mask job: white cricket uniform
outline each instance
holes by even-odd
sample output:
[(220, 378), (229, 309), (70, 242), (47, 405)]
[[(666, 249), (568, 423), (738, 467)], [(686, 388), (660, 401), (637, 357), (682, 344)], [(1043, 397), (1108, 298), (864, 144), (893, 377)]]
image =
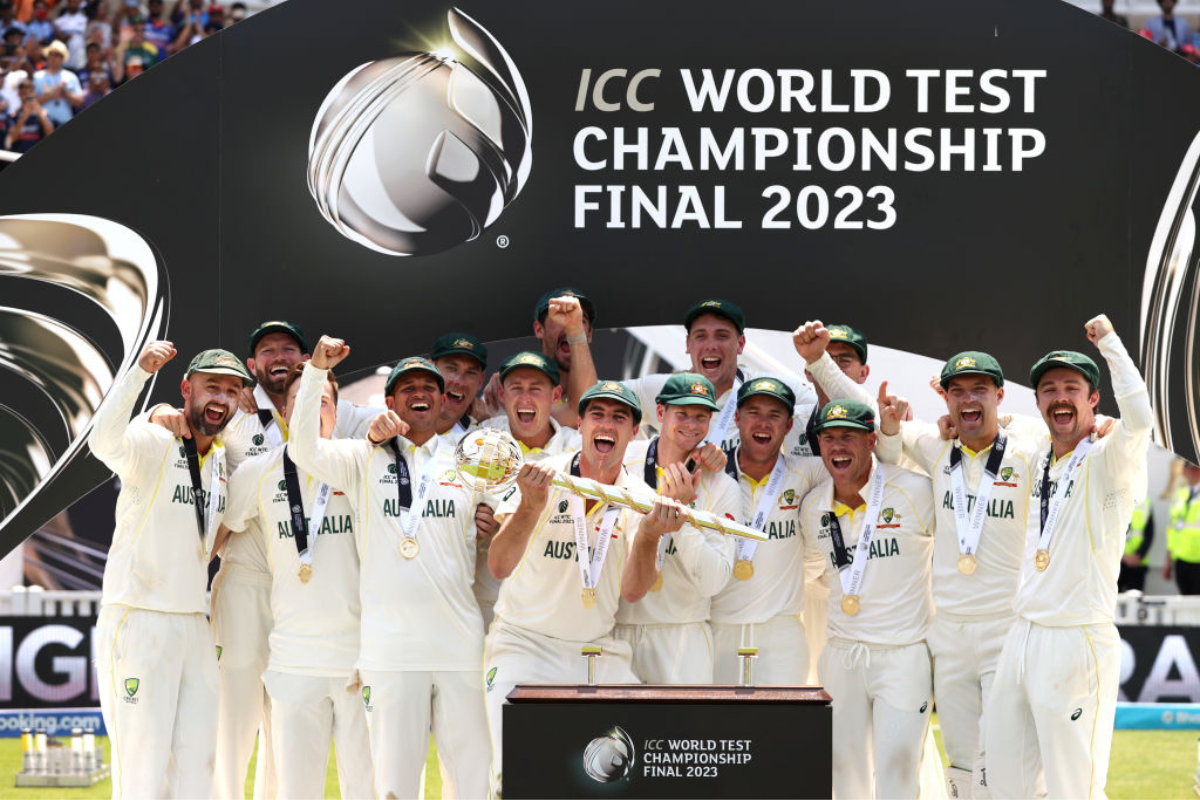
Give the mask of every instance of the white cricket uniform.
[[(486, 632), (494, 616), (494, 607), (499, 594), (501, 581), (493, 576), (488, 567), (488, 554), (491, 538), (478, 539), (474, 592), (481, 612)], [(554, 432), (546, 445), (540, 448), (528, 448), (518, 441), (526, 460), (534, 462), (566, 452), (572, 452), (581, 449), (581, 437), (576, 429), (562, 426), (552, 416), (549, 421)], [(511, 428), (507, 416), (502, 414), (484, 421), (479, 427), (494, 428), (511, 433)], [(489, 498), (486, 502), (495, 511), (503, 497)], [(514, 491), (510, 489), (505, 494)]]
[[(1094, 442), (1071, 479), (1049, 547), (1050, 561), (1044, 572), (1036, 570), (1035, 559), (1041, 533), (1040, 505), (1042, 474), (1049, 450), (1035, 466), (1019, 585), (1013, 607), (1019, 616), (1004, 643), (986, 719), (987, 763), (993, 798), (1028, 797), (1041, 788), (1040, 770), (1050, 797), (1104, 797), (1119, 680), (1120, 645), (1114, 621), (1118, 571), (1133, 507), (1146, 491), (1146, 461), (1153, 416), (1146, 386), (1115, 332), (1099, 341), (1099, 350), (1107, 361), (1121, 417), (1107, 436)], [(1050, 498), (1070, 460), (1066, 455), (1050, 465)]]
[[(745, 371), (739, 368), (734, 387), (724, 392), (715, 401), (720, 410), (714, 413), (711, 430), (715, 430), (727, 400), (736, 403), (737, 389), (741, 382), (750, 381), (763, 377), (771, 377), (787, 384), (792, 390), (797, 401), (794, 411), (795, 423), (783, 443), (783, 452), (802, 451), (805, 429), (803, 424), (811, 414), (816, 402), (816, 395), (807, 384), (796, 384), (766, 373), (751, 370)], [(660, 394), (671, 374), (666, 373), (656, 373), (620, 382), (636, 394), (644, 412), (643, 430), (648, 432), (647, 438), (657, 434), (658, 425), (655, 421), (656, 397)], [(716, 444), (728, 454), (740, 443), (739, 431), (731, 418), (722, 441)]]
[[(737, 684), (741, 672), (737, 649), (754, 646), (759, 652), (754, 665), (754, 683), (764, 685), (793, 685), (809, 683), (809, 649), (802, 617), (811, 577), (823, 576), (824, 560), (813, 557), (814, 551), (806, 548), (800, 526), (800, 504), (811, 488), (829, 477), (820, 458), (794, 458), (779, 454), (785, 465), (784, 479), (763, 525), (769, 540), (757, 544), (752, 561), (754, 574), (746, 581), (735, 577), (712, 599), (711, 618), (716, 651), (715, 683)], [(738, 455), (736, 450), (729, 460), (736, 471), (741, 503), (741, 521), (750, 524), (768, 487), (770, 472), (758, 482), (736, 468)]]
[[(255, 750), (255, 735), (261, 731), (262, 744), (256, 761), (254, 795), (256, 800), (277, 796), (278, 777), (274, 763), (270, 696), (261, 680), (269, 661), (268, 638), (272, 629), (270, 590), (273, 582), (263, 538), (255, 535), (230, 535), (222, 552), (220, 569), (213, 582), (211, 620), (218, 649), (221, 686), (218, 716), (218, 746), (214, 774), (214, 799), (243, 798), (247, 767)], [(270, 412), (271, 420), (265, 424), (259, 414), (239, 411), (228, 427), (225, 438), (229, 470), (233, 474), (245, 460), (267, 452), (288, 440), (288, 425), (260, 386), (254, 391), (261, 409)], [(339, 401), (334, 437), (361, 438), (380, 409)]]
[[(551, 485), (546, 506), (538, 518), (520, 562), (502, 583), (494, 620), (487, 637), (483, 679), (492, 745), (492, 790), (498, 796), (502, 781), (502, 708), (510, 691), (518, 684), (552, 682), (581, 683), (587, 672), (580, 648), (587, 646), (601, 646), (604, 655), (596, 661), (597, 682), (608, 684), (640, 683), (631, 666), (631, 647), (612, 636), (628, 542), (641, 518), (637, 512), (621, 508), (612, 531), (609, 549), (597, 584), (595, 604), (591, 609), (583, 606), (581, 577), (577, 561), (570, 492)], [(586, 513), (590, 549), (594, 550), (602, 521), (610, 506), (599, 503)], [(623, 470), (614, 484), (652, 494), (638, 476)], [(516, 511), (520, 501), (520, 491), (504, 500), (495, 512), (501, 520)], [(575, 454), (565, 453), (545, 460), (558, 472), (568, 472)]]
[(862, 506), (853, 510), (834, 500), (834, 486), (831, 478), (814, 489), (802, 503), (802, 525), (808, 548), (815, 548), (825, 562), (830, 588), (828, 611), (828, 641), (819, 661), (819, 676), (833, 700), (833, 797), (838, 798), (916, 798), (932, 699), (931, 665), (925, 638), (933, 613), (929, 573), (934, 541), (934, 511), (930, 480), (907, 470), (874, 462), (861, 496), (866, 499), (877, 471), (884, 468), (887, 479), (859, 595), (862, 603), (858, 615), (845, 614), (841, 606), (843, 591), (831, 534), (831, 516), (837, 514), (848, 555), (852, 559), (866, 516)]
[[(402, 530), (398, 471), (392, 446), (372, 447), (365, 439), (330, 441), (318, 437), (320, 391), (327, 373), (310, 365), (305, 368), (293, 418), (289, 452), (299, 466), (318, 479), (343, 488), (362, 525), (356, 531), (360, 565), (361, 634), (358, 664), (374, 762), (377, 796), (416, 797), (426, 757), (430, 722), (445, 777), (444, 792), (453, 797), (480, 797), (487, 793), (490, 752), (479, 672), (483, 647), (483, 626), (472, 588), (476, 558), (474, 512), (481, 498), (458, 481), (452, 451), (444, 438), (435, 435), (419, 447), (400, 436), (396, 440), (409, 471), (414, 511), (421, 514), (415, 533), (421, 551), (412, 559), (401, 557)], [(418, 503), (419, 485), (427, 473), (432, 479), (425, 503)]]
[(160, 425), (129, 420), (133, 407), (150, 374), (135, 366), (109, 392), (95, 415), (89, 441), (93, 454), (120, 477), (122, 486), (117, 502), (115, 527), (103, 578), (103, 593), (95, 647), (98, 691), (111, 745), (113, 797), (171, 797), (208, 798), (212, 783), (211, 765), (215, 750), (218, 677), (212, 635), (206, 619), (207, 552), (225, 510), (225, 452), (216, 440), (200, 463), (201, 487), (215, 505), (211, 520), (206, 518), (206, 540), (201, 539), (195, 512), (195, 499), (183, 443)]
[[(654, 684), (713, 684), (714, 651), (709, 621), (712, 597), (731, 580), (734, 561), (734, 537), (685, 525), (680, 531), (663, 537), (661, 580), (637, 603), (619, 602), (614, 636), (629, 643), (633, 653), (633, 669), (643, 682)], [(736, 484), (727, 474), (702, 471), (695, 498), (690, 507), (733, 521), (740, 521), (740, 495)], [(626, 470), (645, 479), (648, 453), (655, 440), (630, 442), (623, 462)], [(662, 468), (655, 466), (653, 478), (657, 487)]]
[[(323, 797), (331, 735), (336, 743), (339, 781), (343, 797), (373, 796), (373, 774), (365, 714), (357, 693), (344, 688), (353, 671), (359, 648), (359, 563), (354, 536), (354, 515), (345, 493), (332, 489), (318, 532), (310, 532), (308, 543), (313, 558), (311, 580), (303, 584), (298, 575), (301, 563), (295, 542), (283, 464), (282, 446), (246, 461), (230, 479), (230, 498), (225, 525), (264, 542), (272, 575), (270, 606), (273, 623), (269, 638), (269, 661), (262, 679), (271, 698), (272, 741), (280, 798)], [(319, 482), (297, 468), (297, 479), (305, 511), (310, 523)]]

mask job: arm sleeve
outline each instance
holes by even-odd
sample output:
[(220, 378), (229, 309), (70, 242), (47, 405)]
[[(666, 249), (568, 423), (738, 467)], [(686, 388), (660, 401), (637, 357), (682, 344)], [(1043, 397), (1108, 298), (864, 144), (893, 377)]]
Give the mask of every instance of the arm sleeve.
[[(710, 597), (722, 590), (728, 583), (732, 575), (735, 557), (735, 544), (732, 536), (687, 525), (674, 535), (677, 556), (701, 594)], [(739, 487), (729, 477), (722, 474), (713, 489), (715, 493), (705, 510), (717, 517), (735, 521), (739, 520), (741, 500)]]
[(889, 464), (900, 464), (905, 455), (927, 473), (932, 470), (939, 454), (947, 442), (941, 438), (941, 432), (937, 425), (913, 420), (901, 422), (900, 433), (890, 436), (879, 432), (877, 439), (876, 454), (880, 461)]
[(826, 351), (817, 361), (805, 367), (831, 400), (842, 398), (858, 401), (875, 408), (878, 403), (861, 386), (846, 376), (829, 355)]
[(1120, 417), (1109, 436), (1113, 441), (1106, 449), (1107, 464), (1119, 474), (1128, 476), (1135, 497), (1145, 497), (1147, 478), (1146, 461), (1153, 419), (1153, 414), (1146, 384), (1118, 336), (1114, 331), (1102, 338), (1097, 345), (1108, 364)]
[(236, 533), (244, 531), (252, 519), (258, 515), (257, 490), (261, 476), (260, 471), (251, 467), (231, 474), (228, 479), (228, 505), (222, 522), (231, 532)]
[(92, 429), (89, 436), (89, 444), (94, 455), (113, 471), (124, 478), (136, 468), (138, 444), (153, 440), (144, 425), (130, 425), (130, 416), (138, 397), (151, 374), (135, 365), (119, 382), (112, 387), (92, 419)]
[(332, 441), (320, 437), (320, 400), (323, 386), (327, 379), (327, 370), (317, 369), (308, 362), (303, 371), (289, 432), (288, 453), (298, 466), (321, 481), (341, 490), (357, 498), (371, 448), (365, 439)]

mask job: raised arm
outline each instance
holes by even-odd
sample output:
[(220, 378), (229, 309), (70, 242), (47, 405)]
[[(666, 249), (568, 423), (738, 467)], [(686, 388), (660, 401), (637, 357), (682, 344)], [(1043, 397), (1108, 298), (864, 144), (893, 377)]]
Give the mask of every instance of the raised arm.
[(93, 417), (89, 443), (94, 455), (119, 475), (126, 475), (136, 464), (136, 442), (143, 427), (129, 425), (134, 405), (147, 380), (177, 354), (172, 342), (166, 341), (153, 341), (148, 343), (139, 357), (137, 365), (112, 387)]
[(349, 355), (349, 347), (341, 340), (323, 335), (310, 360), (305, 365), (291, 420), (287, 452), (299, 467), (317, 478), (357, 498), (372, 447), (364, 439), (331, 441), (320, 437), (320, 405), (323, 387), (328, 379), (327, 371)]
[(831, 338), (829, 332), (819, 320), (807, 322), (792, 333), (794, 346), (805, 362), (805, 367), (829, 398), (845, 398), (872, 405), (874, 400), (861, 386), (846, 376), (827, 353), (827, 347)]

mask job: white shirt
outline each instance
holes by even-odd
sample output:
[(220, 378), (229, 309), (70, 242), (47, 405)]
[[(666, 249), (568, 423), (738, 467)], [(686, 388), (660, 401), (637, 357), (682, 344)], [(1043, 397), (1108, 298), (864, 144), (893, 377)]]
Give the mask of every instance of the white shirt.
[[(1037, 480), (1039, 454), (1049, 445), (1045, 426), (1013, 425), (1004, 429), (1007, 439), (1004, 455), (995, 478), (976, 554), (976, 572), (967, 576), (958, 570), (960, 551), (950, 461), (953, 448), (961, 442), (942, 440), (938, 426), (914, 421), (903, 423), (900, 435), (878, 437), (877, 454), (883, 463), (896, 464), (901, 451), (932, 477), (935, 502), (936, 532), (932, 577), (934, 597), (939, 611), (964, 616), (992, 617), (1012, 613), (1012, 601), (1016, 592), (1026, 532), (1027, 515), (1038, 511), (1036, 501), (1029, 501), (1030, 488)], [(962, 470), (970, 515), (992, 449), (991, 445), (978, 453), (962, 448)]]
[[(754, 575), (748, 580), (733, 579), (712, 599), (711, 618), (713, 622), (731, 624), (762, 624), (781, 614), (801, 614), (803, 607), (807, 571), (820, 576), (824, 570), (824, 563), (814, 549), (806, 548), (800, 525), (801, 503), (812, 487), (827, 479), (828, 475), (820, 458), (795, 459), (779, 455), (784, 459), (785, 471), (779, 494), (769, 510), (764, 530), (769, 539), (757, 544), (753, 560)], [(738, 468), (741, 522), (749, 523), (755, 515), (770, 478), (770, 473), (760, 481), (753, 480)]]
[[(570, 498), (574, 495), (564, 489), (551, 485), (546, 506), (540, 514), (518, 565), (502, 583), (495, 615), (509, 624), (546, 636), (573, 642), (592, 642), (611, 633), (620, 596), (621, 577), (630, 537), (642, 517), (636, 512), (625, 508), (619, 511), (606, 559), (596, 587), (596, 602), (593, 608), (584, 607), (581, 596), (583, 588), (578, 565)], [(610, 506), (598, 503), (587, 514), (589, 547), (594, 548), (602, 519)], [(615, 485), (639, 489), (649, 496), (653, 493), (638, 477), (623, 469)], [(519, 490), (502, 502), (495, 514), (502, 519), (516, 511), (521, 497)], [(544, 461), (560, 472), (568, 472), (573, 454), (564, 453)]]
[[(1153, 416), (1145, 383), (1117, 335), (1112, 332), (1099, 341), (1099, 350), (1107, 361), (1121, 417), (1107, 436), (1094, 442), (1078, 468), (1067, 492), (1050, 546), (1050, 563), (1043, 573), (1035, 568), (1035, 557), (1041, 532), (1040, 503), (1042, 472), (1049, 449), (1034, 466), (1036, 473), (1030, 489), (1030, 506), (1019, 585), (1013, 607), (1020, 616), (1044, 626), (1068, 626), (1112, 622), (1114, 618), (1117, 577), (1134, 504), (1146, 494), (1146, 462)], [(1050, 498), (1070, 459), (1066, 455), (1050, 466)]]
[[(827, 636), (880, 645), (906, 645), (922, 641), (934, 615), (930, 583), (934, 517), (931, 483), (927, 477), (887, 464), (884, 494), (860, 591), (860, 612), (849, 616), (841, 608), (843, 592), (832, 541), (830, 518), (840, 505), (843, 512), (838, 518), (848, 557), (852, 558), (862, 529), (865, 510), (845, 511), (846, 507), (834, 500), (834, 484), (830, 478), (812, 491), (802, 503), (802, 525), (807, 543), (823, 557), (830, 587)], [(879, 464), (875, 462), (861, 494), (865, 501)]]
[[(331, 492), (319, 532), (309, 532), (308, 542), (313, 558), (311, 580), (306, 584), (299, 580), (300, 561), (293, 530), (283, 466), (283, 446), (245, 461), (229, 481), (230, 493), (225, 525), (242, 536), (260, 540), (265, 545), (272, 576), (270, 603), (274, 623), (269, 637), (270, 657), (268, 668), (279, 672), (334, 677), (350, 676), (358, 656), (360, 615), (359, 584), (359, 562), (355, 540), (355, 519), (349, 500), (341, 490)], [(297, 467), (297, 476), (306, 517), (310, 521), (319, 482)]]
[[(472, 588), (475, 564), (475, 510), (480, 498), (458, 481), (452, 454), (437, 435), (418, 448), (402, 437), (398, 438), (410, 474), (414, 508), (421, 516), (416, 532), (421, 552), (413, 559), (402, 558), (399, 549), (402, 538), (398, 476), (392, 447), (373, 447), (364, 439), (330, 441), (318, 437), (320, 395), (327, 373), (310, 365), (305, 367), (293, 417), (289, 453), (300, 468), (335, 487), (343, 488), (362, 525), (355, 531), (360, 563), (361, 636), (358, 669), (406, 671), (478, 670), (482, 659), (483, 624)], [(435, 475), (430, 494), (423, 508), (416, 508), (417, 486), (431, 458)]]
[[(197, 525), (191, 478), (182, 442), (160, 425), (130, 420), (133, 407), (150, 374), (136, 366), (111, 388), (95, 415), (89, 441), (93, 454), (121, 478), (113, 538), (104, 571), (102, 605), (123, 605), (140, 609), (177, 613), (207, 613), (207, 553)], [(211, 540), (226, 508), (224, 448), (216, 439), (200, 463), (201, 487), (207, 492), (219, 492), (215, 516), (208, 534)], [(215, 489), (210, 484), (214, 458), (220, 485)]]
[[(676, 624), (702, 622), (709, 619), (711, 598), (728, 583), (732, 575), (735, 545), (733, 536), (686, 524), (678, 531), (669, 535), (661, 569), (662, 585), (658, 591), (649, 591), (636, 603), (621, 602), (615, 619), (621, 624)], [(740, 522), (741, 502), (737, 485), (727, 474), (702, 471), (696, 498), (689, 506), (735, 522)], [(649, 447), (656, 440), (631, 442), (626, 452), (624, 466), (631, 474), (643, 476)]]

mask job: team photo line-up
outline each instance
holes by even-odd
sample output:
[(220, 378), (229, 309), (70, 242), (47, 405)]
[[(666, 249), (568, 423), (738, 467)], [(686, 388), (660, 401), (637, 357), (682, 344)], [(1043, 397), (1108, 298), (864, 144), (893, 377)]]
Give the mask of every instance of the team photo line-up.
[[(95, 652), (103, 716), (111, 739), (114, 797), (241, 797), (257, 737), (256, 797), (322, 798), (331, 740), (343, 797), (418, 798), (432, 731), (447, 798), (501, 795), (501, 714), (507, 693), (520, 683), (580, 683), (583, 647), (600, 647), (599, 683), (736, 684), (739, 648), (757, 648), (756, 684), (822, 684), (832, 698), (832, 793), (839, 798), (917, 798), (934, 699), (948, 758), (946, 780), (952, 797), (1103, 797), (1113, 729), (1120, 659), (1114, 616), (1118, 570), (1133, 509), (1144, 497), (1152, 414), (1145, 383), (1106, 316), (1095, 316), (1080, 334), (1106, 360), (1113, 386), (1103, 388), (1097, 362), (1085, 352), (1052, 349), (1028, 370), (1040, 417), (1001, 416), (1006, 376), (996, 359), (979, 349), (946, 360), (938, 382), (947, 416), (922, 422), (882, 383), (877, 397), (866, 394), (868, 340), (853, 326), (806, 322), (792, 336), (811, 387), (738, 369), (746, 330), (742, 309), (725, 299), (700, 300), (684, 317), (692, 371), (599, 381), (589, 350), (596, 306), (579, 290), (557, 289), (538, 300), (533, 327), (542, 350), (517, 353), (495, 368), (482, 341), (464, 332), (439, 336), (428, 356), (405, 357), (387, 374), (383, 409), (340, 401), (333, 371), (350, 353), (350, 344), (328, 335), (314, 344), (290, 321), (266, 321), (250, 334), (245, 359), (218, 348), (194, 356), (181, 383), (182, 407), (159, 405), (133, 416), (147, 380), (177, 355), (171, 342), (151, 342), (97, 411), (89, 446), (120, 479), (115, 528), (104, 576)], [(492, 493), (460, 472), (455, 453), (465, 435), (482, 427), (507, 432), (524, 456), (514, 486)], [(644, 496), (647, 513), (579, 496), (551, 481), (561, 472)], [(761, 540), (686, 524), (690, 508), (755, 528)], [(1119, 419), (1095, 414), (1102, 388), (1115, 396)], [(209, 561), (218, 554), (221, 564), (207, 599)]]

